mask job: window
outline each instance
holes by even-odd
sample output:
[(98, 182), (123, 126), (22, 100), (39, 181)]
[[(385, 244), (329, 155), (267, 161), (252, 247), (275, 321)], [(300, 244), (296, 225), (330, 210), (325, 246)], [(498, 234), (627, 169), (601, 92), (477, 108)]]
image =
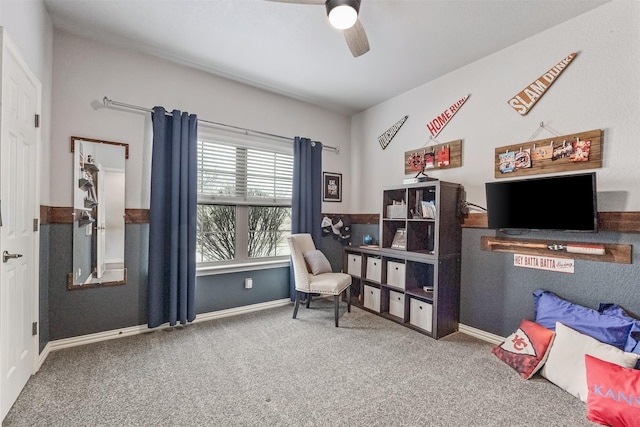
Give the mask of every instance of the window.
[(197, 226), (197, 261), (200, 266), (233, 265), (253, 262), (289, 259), (289, 250), (286, 239), (291, 229), (291, 205), (293, 162), (292, 145), (283, 147), (270, 141), (239, 141), (221, 137), (201, 136), (198, 142), (198, 195)]

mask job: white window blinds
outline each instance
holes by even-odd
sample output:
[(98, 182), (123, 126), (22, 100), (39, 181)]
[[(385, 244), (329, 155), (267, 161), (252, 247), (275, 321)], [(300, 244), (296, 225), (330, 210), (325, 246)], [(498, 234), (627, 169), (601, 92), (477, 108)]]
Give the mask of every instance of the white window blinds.
[(217, 203), (273, 205), (290, 205), (292, 194), (293, 154), (271, 151), (267, 148), (261, 149), (205, 140), (198, 140), (198, 196), (200, 202)]

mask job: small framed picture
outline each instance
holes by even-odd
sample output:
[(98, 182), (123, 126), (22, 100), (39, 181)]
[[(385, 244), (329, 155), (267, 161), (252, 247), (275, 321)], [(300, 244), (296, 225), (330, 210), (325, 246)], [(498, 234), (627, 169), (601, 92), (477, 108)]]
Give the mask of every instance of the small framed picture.
[(342, 202), (342, 174), (337, 173), (323, 172), (323, 202)]

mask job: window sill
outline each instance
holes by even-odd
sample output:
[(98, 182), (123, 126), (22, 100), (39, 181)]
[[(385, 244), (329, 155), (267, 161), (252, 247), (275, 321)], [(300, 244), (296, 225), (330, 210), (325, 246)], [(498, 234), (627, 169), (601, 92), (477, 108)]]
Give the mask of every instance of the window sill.
[(196, 267), (196, 276), (205, 276), (210, 275), (223, 274), (246, 271), (251, 271), (286, 267), (290, 267), (290, 259), (285, 260), (257, 261), (238, 264), (233, 264), (213, 266), (208, 266)]

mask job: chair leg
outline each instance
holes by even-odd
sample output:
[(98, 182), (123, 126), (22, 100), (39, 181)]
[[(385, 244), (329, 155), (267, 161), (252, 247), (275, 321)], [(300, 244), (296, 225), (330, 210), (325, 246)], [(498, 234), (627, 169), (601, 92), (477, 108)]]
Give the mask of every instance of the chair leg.
[(310, 307), (310, 303), (312, 298), (312, 294), (309, 293), (305, 295), (307, 295), (306, 306), (306, 308), (309, 308)]
[(334, 299), (335, 317), (335, 327), (338, 327), (339, 319), (339, 303), (340, 295), (334, 295)]
[(298, 310), (301, 296), (301, 292), (296, 290), (295, 304), (294, 306), (293, 319), (295, 319), (297, 315)]
[(347, 312), (350, 313), (351, 303), (350, 304), (351, 298), (351, 286), (350, 286), (346, 288), (347, 304)]

